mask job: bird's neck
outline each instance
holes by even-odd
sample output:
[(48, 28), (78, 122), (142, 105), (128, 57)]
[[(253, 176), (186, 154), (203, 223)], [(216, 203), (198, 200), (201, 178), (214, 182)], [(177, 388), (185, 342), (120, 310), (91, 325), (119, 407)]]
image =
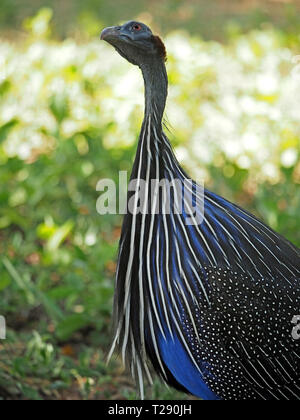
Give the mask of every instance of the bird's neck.
[(165, 108), (168, 91), (168, 80), (167, 73), (164, 61), (161, 59), (156, 58), (144, 64), (141, 68), (143, 74), (145, 86), (145, 122), (150, 115), (154, 117), (153, 119), (156, 123), (158, 128), (162, 130), (162, 121)]

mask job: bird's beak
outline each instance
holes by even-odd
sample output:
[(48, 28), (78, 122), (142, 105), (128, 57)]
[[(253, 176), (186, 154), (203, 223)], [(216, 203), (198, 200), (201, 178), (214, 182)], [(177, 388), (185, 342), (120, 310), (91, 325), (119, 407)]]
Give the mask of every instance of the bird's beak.
[(111, 42), (118, 39), (120, 35), (120, 27), (108, 27), (103, 30), (101, 34), (100, 39), (109, 42)]

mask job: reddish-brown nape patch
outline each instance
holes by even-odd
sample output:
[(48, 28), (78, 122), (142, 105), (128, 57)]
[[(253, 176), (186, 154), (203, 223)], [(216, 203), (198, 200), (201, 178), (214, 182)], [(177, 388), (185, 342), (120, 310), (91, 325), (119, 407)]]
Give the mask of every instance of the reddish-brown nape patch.
[(153, 39), (157, 47), (159, 53), (162, 58), (166, 61), (167, 59), (167, 55), (166, 48), (163, 42), (159, 36), (154, 36), (153, 34)]

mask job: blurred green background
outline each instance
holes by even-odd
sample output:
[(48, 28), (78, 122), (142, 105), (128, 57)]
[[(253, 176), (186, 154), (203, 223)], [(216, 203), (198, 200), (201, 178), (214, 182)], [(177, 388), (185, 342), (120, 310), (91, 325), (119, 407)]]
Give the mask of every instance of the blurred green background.
[[(18, 0), (1, 0), (0, 11), (0, 315), (6, 316), (8, 340), (0, 341), (0, 399), (138, 399), (133, 383), (117, 359), (106, 367), (105, 358), (110, 342), (110, 325), (117, 246), (122, 218), (118, 216), (99, 216), (96, 211), (96, 184), (102, 178), (118, 179), (119, 170), (130, 172), (143, 111), (143, 87), (140, 73), (97, 39), (102, 27), (137, 18), (149, 24), (165, 38), (169, 56), (167, 65), (170, 78), (170, 92), (166, 116), (171, 129), (170, 138), (180, 161), (195, 178), (204, 179), (207, 187), (252, 211), (300, 247), (300, 165), (299, 161), (300, 131), (300, 38), (300, 1), (246, 1), (116, 0), (112, 2), (101, 0), (72, 1)], [(167, 399), (187, 397), (166, 388), (157, 381), (147, 392), (147, 398)]]

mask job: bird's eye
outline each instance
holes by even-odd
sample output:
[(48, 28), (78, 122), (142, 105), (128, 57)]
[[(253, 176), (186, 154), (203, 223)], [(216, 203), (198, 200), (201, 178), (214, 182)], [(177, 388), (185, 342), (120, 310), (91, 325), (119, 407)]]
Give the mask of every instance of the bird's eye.
[(136, 31), (140, 31), (142, 28), (143, 27), (139, 24), (134, 24), (132, 27), (133, 30)]

